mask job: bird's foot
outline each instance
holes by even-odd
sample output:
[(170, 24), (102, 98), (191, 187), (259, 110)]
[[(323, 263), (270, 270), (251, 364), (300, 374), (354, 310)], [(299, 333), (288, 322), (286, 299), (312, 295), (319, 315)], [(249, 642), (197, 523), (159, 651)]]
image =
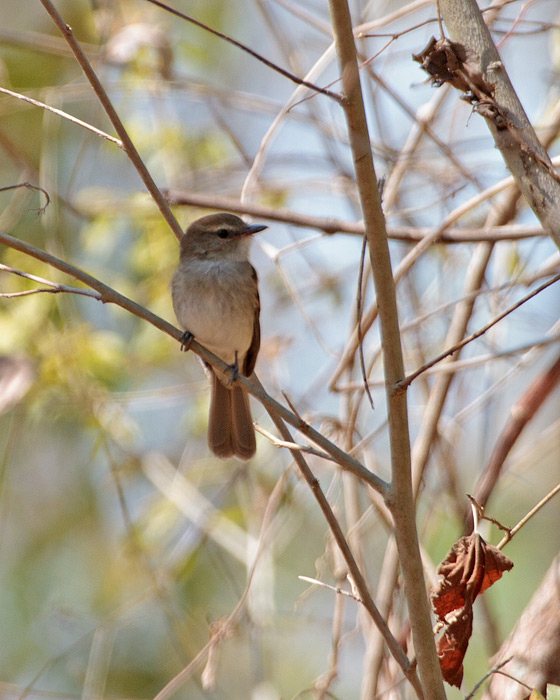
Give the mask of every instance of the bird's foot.
[(187, 330), (182, 334), (180, 339), (181, 341), (181, 351), (185, 351), (185, 352), (189, 350), (194, 336), (191, 332)]
[(238, 354), (236, 350), (235, 355), (235, 360), (233, 364), (228, 365), (228, 370), (230, 373), (230, 383), (233, 384), (238, 378), (240, 374), (239, 366), (238, 361)]

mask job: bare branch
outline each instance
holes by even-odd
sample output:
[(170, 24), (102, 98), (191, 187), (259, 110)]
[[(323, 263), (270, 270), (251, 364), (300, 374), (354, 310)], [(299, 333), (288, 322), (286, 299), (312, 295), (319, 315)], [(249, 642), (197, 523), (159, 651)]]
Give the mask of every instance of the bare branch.
[(362, 601), (352, 592), (342, 589), (339, 587), (332, 586), (321, 581), (313, 578), (302, 575), (299, 575), (298, 578), (303, 581), (325, 588), (334, 592), (337, 594), (346, 596), (358, 602)]
[(45, 195), (46, 201), (45, 205), (38, 210), (38, 214), (41, 214), (45, 212), (50, 203), (50, 197), (47, 191), (43, 188), (39, 186), (26, 182), (12, 185), (6, 186), (0, 188), (0, 192), (5, 191), (21, 188), (25, 188), (36, 191), (40, 192)]
[(362, 378), (364, 389), (369, 401), (371, 408), (374, 409), (374, 405), (373, 398), (371, 394), (367, 377), (367, 373), (363, 349), (363, 337), (361, 323), (363, 304), (362, 293), (364, 272), (365, 256), (367, 245), (367, 238), (364, 236), (361, 254), (357, 288), (357, 306), (356, 310), (357, 316), (357, 324), (359, 343), (359, 352), (360, 366), (362, 374)]
[(424, 372), (448, 357), (452, 355), (465, 346), (483, 335), (494, 326), (514, 311), (548, 287), (560, 280), (560, 273), (548, 281), (540, 286), (532, 292), (522, 298), (480, 329), (445, 351), (433, 359), (405, 378), (402, 382), (398, 384), (395, 390), (399, 391), (410, 385), (414, 380)]
[[(97, 279), (68, 263), (48, 253), (0, 231), (0, 242), (46, 263), (80, 281), (100, 293), (99, 300), (105, 303), (112, 303), (148, 322), (177, 341), (182, 342), (183, 332), (148, 310)], [(267, 409), (294, 427), (328, 453), (343, 469), (347, 469), (384, 496), (387, 492), (388, 484), (338, 447), (302, 419), (276, 401), (266, 393), (260, 383), (257, 384), (240, 375), (236, 380), (251, 394), (257, 398)], [(209, 363), (226, 372), (229, 366), (193, 339), (189, 348)]]
[(464, 700), (471, 700), (482, 685), (491, 675), (500, 671), (513, 657), (509, 657), (504, 660), (493, 666), (475, 685), (470, 693), (466, 696), (465, 696)]
[(173, 215), (165, 199), (153, 180), (128, 134), (114, 107), (79, 43), (75, 38), (71, 28), (63, 19), (50, 0), (41, 0), (42, 4), (67, 42), (82, 69), (120, 138), (124, 149), (165, 219), (178, 240), (180, 240), (183, 234), (181, 227)]
[(485, 94), (482, 100), (478, 94), (479, 111), (485, 118), (494, 140), (525, 199), (549, 234), (560, 249), (560, 186), (556, 174), (551, 172), (552, 167), (548, 154), (537, 137), (510, 81), (479, 8), (474, 0), (440, 0), (439, 5), (442, 17), (452, 40), (459, 43), (473, 54), (472, 64), (476, 63), (481, 79)]
[(309, 446), (300, 445), (300, 444), (279, 439), (261, 426), (257, 424), (254, 424), (255, 430), (269, 440), (275, 447), (286, 448), (291, 451), (296, 450), (330, 461), (335, 461), (331, 456), (326, 453)]
[(498, 549), (502, 549), (529, 521), (536, 514), (555, 496), (560, 493), (560, 484), (558, 484), (548, 492), (516, 525), (507, 531), (497, 546)]
[(0, 270), (37, 282), (41, 284), (47, 285), (48, 289), (35, 289), (12, 293), (6, 293), (0, 294), (4, 298), (10, 298), (39, 293), (69, 293), (87, 296), (94, 298), (98, 300), (102, 300), (101, 294), (92, 290), (83, 289), (71, 287), (52, 282), (43, 278), (10, 267), (0, 263)]
[(148, 2), (195, 25), (233, 45), (255, 58), (270, 68), (297, 84), (329, 97), (340, 103), (342, 99), (340, 95), (329, 90), (315, 85), (298, 77), (274, 63), (270, 61), (246, 45), (186, 14), (158, 0), (145, 0)]
[[(382, 636), (394, 658), (420, 698), (422, 698), (422, 690), (416, 672), (399, 643), (393, 635), (374, 602), (365, 579), (352, 553), (337, 519), (317, 479), (312, 472), (300, 451), (294, 449), (291, 454), (307, 484), (310, 488), (323, 514), (347, 567), (361, 602)], [(283, 420), (277, 413), (269, 410), (269, 414), (284, 440), (288, 442), (293, 442), (291, 435)]]
[(330, 0), (329, 4), (345, 98), (344, 107), (361, 205), (365, 223), (371, 265), (379, 308), (386, 385), (392, 470), (391, 498), (387, 501), (395, 522), (395, 533), (405, 585), (410, 620), (422, 686), (420, 693), (434, 700), (445, 697), (440, 669), (434, 643), (415, 521), (415, 511), (411, 485), (411, 470), (406, 391), (397, 395), (391, 390), (404, 376), (404, 369), (394, 283), (385, 224), (371, 150), (349, 8), (346, 0)]
[(68, 120), (115, 144), (121, 149), (125, 150), (122, 141), (71, 115), (63, 111), (46, 104), (33, 99), (24, 95), (12, 91), (2, 87), (0, 87), (0, 92), (26, 102), (51, 112)]
[[(273, 207), (251, 202), (244, 202), (232, 197), (173, 189), (163, 191), (169, 203), (174, 206), (194, 206), (205, 209), (218, 210), (225, 210), (289, 224), (299, 227), (315, 229), (329, 235), (338, 233), (363, 236), (365, 231), (363, 222), (344, 221), (333, 217), (321, 217), (305, 214), (280, 207)], [(387, 234), (390, 239), (408, 242), (418, 242), (430, 237), (430, 244), (449, 243), (476, 243), (484, 241), (517, 240), (548, 235), (540, 226), (517, 225), (482, 227), (452, 227), (453, 223), (466, 212), (462, 207), (460, 213), (451, 220), (446, 219), (445, 226), (433, 228), (410, 226), (388, 226)], [(495, 187), (489, 188), (471, 202), (469, 209), (480, 204), (509, 185), (513, 184), (513, 178), (508, 178)]]

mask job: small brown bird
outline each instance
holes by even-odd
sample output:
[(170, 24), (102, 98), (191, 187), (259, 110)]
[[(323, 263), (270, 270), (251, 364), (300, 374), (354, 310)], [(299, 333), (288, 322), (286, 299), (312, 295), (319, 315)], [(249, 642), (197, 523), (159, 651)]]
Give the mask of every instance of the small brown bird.
[[(248, 225), (239, 217), (225, 212), (201, 217), (188, 227), (180, 243), (180, 262), (172, 281), (172, 296), (175, 313), (180, 324), (186, 330), (185, 339), (194, 336), (198, 342), (248, 378), (254, 369), (260, 345), (260, 307), (257, 273), (249, 261), (251, 235), (268, 228), (263, 225)], [(204, 363), (212, 382), (212, 393), (209, 416), (208, 443), (212, 452), (220, 458), (237, 457), (246, 461), (256, 453), (256, 443), (248, 396), (241, 386), (232, 383), (232, 377)]]

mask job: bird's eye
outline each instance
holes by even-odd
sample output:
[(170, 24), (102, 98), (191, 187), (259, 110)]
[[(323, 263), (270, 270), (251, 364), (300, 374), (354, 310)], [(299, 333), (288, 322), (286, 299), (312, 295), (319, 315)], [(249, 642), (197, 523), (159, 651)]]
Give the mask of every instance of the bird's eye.
[(222, 239), (228, 238), (229, 234), (228, 230), (224, 228), (220, 228), (219, 230), (218, 228), (217, 235)]

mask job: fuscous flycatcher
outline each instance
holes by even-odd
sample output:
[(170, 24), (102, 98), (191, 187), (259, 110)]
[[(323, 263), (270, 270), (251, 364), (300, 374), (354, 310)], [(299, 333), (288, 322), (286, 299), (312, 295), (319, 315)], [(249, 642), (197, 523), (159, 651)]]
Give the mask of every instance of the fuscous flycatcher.
[[(249, 225), (235, 215), (219, 212), (194, 221), (187, 229), (180, 243), (180, 262), (172, 281), (172, 296), (175, 313), (180, 324), (186, 330), (185, 339), (194, 336), (198, 342), (248, 378), (254, 369), (260, 345), (259, 300), (257, 273), (249, 261), (250, 236), (268, 227), (261, 225)], [(212, 385), (208, 432), (208, 444), (213, 453), (221, 458), (234, 456), (245, 460), (251, 458), (257, 449), (248, 396), (242, 387), (232, 382), (231, 374), (225, 374), (205, 363)]]

